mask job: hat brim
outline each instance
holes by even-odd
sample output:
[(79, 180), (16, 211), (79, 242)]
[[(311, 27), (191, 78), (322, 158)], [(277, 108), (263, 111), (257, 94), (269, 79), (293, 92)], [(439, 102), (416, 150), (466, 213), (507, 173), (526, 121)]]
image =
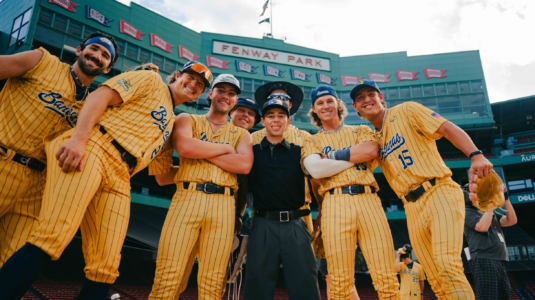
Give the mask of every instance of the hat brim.
[(262, 109), (262, 116), (265, 116), (265, 113), (269, 110), (275, 108), (283, 109), (288, 115), (289, 117), (290, 115), (290, 113), (287, 108), (279, 104), (272, 104), (267, 106)]
[(218, 85), (223, 84), (227, 84), (232, 86), (237, 90), (237, 94), (241, 94), (241, 89), (236, 85), (232, 83), (228, 82), (220, 82), (216, 84), (212, 87), (212, 89), (216, 87)]
[(182, 72), (194, 74), (200, 76), (203, 80), (205, 85), (205, 89), (210, 88), (211, 84), (203, 75), (193, 70), (189, 69), (185, 70), (180, 71)]
[(266, 102), (268, 97), (274, 90), (279, 89), (285, 90), (291, 98), (290, 101), (293, 104), (289, 112), (290, 116), (294, 115), (298, 110), (303, 100), (304, 96), (303, 92), (300, 87), (294, 84), (288, 82), (278, 81), (276, 82), (270, 82), (263, 85), (258, 88), (255, 92), (255, 100), (259, 107), (263, 107), (264, 103)]
[(373, 89), (379, 93), (381, 93), (378, 89), (373, 86), (366, 84), (363, 84), (356, 86), (351, 90), (350, 94), (350, 98), (354, 101), (356, 94), (360, 89), (367, 87), (369, 87)]

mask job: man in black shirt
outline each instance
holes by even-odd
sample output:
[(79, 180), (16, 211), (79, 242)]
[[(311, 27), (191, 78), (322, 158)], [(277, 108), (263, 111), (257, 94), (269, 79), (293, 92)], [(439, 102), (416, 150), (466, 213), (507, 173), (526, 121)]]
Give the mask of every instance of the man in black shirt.
[(266, 102), (262, 110), (262, 123), (266, 129), (266, 136), (261, 143), (253, 146), (254, 158), (253, 166), (248, 176), (248, 191), (253, 194), (255, 214), (248, 243), (247, 271), (245, 282), (244, 299), (273, 299), (281, 263), (290, 299), (295, 300), (319, 300), (320, 296), (314, 255), (310, 240), (311, 236), (302, 217), (310, 214), (310, 210), (299, 210), (305, 203), (304, 174), (300, 166), (301, 154), (301, 146), (291, 144), (284, 139), (284, 131), (290, 123), (288, 105), (280, 99), (273, 99)]
[(504, 263), (509, 260), (502, 228), (517, 224), (517, 218), (514, 210), (508, 198), (507, 193), (505, 193), (505, 204), (506, 214), (505, 216), (494, 211), (482, 212), (474, 207), (467, 191), (467, 185), (464, 190), (466, 209), (464, 234), (468, 243), (469, 253), (468, 261), (475, 281), (475, 294), (478, 299), (493, 300), (509, 299), (510, 295), (510, 286)]

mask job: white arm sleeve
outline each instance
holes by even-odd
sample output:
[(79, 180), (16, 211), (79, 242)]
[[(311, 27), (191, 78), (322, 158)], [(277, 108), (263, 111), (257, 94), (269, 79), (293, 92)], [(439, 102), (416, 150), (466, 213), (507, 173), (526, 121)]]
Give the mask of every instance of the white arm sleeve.
[(354, 163), (349, 162), (345, 161), (326, 159), (322, 159), (319, 154), (311, 154), (304, 159), (303, 163), (306, 170), (315, 179), (329, 177), (337, 174), (349, 168), (354, 166)]

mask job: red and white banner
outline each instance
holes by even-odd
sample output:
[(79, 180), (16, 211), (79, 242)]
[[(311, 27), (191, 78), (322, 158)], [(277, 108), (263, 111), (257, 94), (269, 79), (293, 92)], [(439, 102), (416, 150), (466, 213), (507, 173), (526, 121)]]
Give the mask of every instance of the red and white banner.
[(390, 82), (390, 80), (388, 78), (392, 75), (390, 74), (383, 74), (373, 73), (369, 73), (368, 75), (370, 80), (372, 80), (376, 82)]
[(76, 12), (77, 11), (73, 8), (80, 5), (68, 0), (50, 0), (47, 2), (55, 4), (67, 10), (72, 12)]
[(415, 80), (419, 79), (415, 76), (420, 72), (399, 71), (396, 71), (396, 73), (398, 81), (409, 80)]
[(448, 70), (441, 70), (437, 69), (425, 68), (424, 71), (425, 74), (427, 79), (432, 78), (443, 78), (448, 76), (444, 73)]
[(155, 34), (151, 33), (150, 35), (151, 39), (151, 46), (154, 46), (159, 48), (167, 52), (171, 52), (170, 48), (174, 46), (170, 44), (165, 41), (161, 38)]
[(343, 85), (343, 86), (350, 85), (354, 85), (364, 77), (359, 77), (344, 75), (342, 76), (341, 77)]
[(197, 60), (200, 56), (198, 56), (194, 54), (190, 51), (184, 47), (183, 46), (179, 46), (179, 57), (181, 57), (187, 59), (191, 61), (193, 61)]
[(128, 35), (136, 39), (141, 40), (142, 40), (141, 35), (146, 34), (138, 30), (134, 27), (128, 23), (122, 20), (120, 20), (120, 32)]
[[(214, 67), (222, 69), (228, 69), (227, 64), (231, 63), (229, 62), (227, 62), (212, 56), (206, 56), (206, 60), (208, 68), (209, 67)], [(179, 47), (181, 47), (180, 45)]]

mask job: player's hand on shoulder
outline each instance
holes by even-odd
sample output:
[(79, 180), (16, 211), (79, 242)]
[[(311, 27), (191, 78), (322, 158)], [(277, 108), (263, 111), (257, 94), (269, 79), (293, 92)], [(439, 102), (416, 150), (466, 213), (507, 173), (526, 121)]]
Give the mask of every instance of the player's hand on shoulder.
[(289, 124), (287, 128), (290, 129), (299, 129), (297, 127), (291, 124), (290, 125)]
[(61, 168), (64, 173), (68, 173), (75, 170), (82, 171), (85, 154), (86, 143), (80, 140), (71, 137), (71, 138), (64, 143), (59, 149), (56, 154), (56, 159), (58, 160), (58, 164)]
[(479, 155), (474, 155), (471, 159), (471, 166), (469, 170), (470, 179), (474, 177), (472, 176), (476, 173), (479, 178), (483, 178), (490, 174), (491, 171), (493, 167), (493, 165), (489, 160), (485, 158), (483, 154), (477, 154)]
[(1, 148), (0, 149), (0, 155), (6, 157), (8, 156), (6, 152)]

